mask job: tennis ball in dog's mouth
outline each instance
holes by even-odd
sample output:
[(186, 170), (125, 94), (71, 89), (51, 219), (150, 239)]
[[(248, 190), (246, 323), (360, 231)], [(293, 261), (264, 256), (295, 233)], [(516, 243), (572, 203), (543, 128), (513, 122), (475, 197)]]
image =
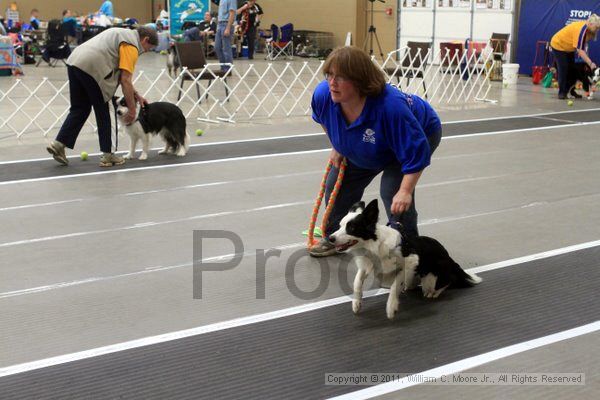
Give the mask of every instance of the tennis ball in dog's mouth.
[(81, 160), (86, 161), (88, 158), (88, 153), (84, 151), (80, 153)]
[(573, 106), (574, 102), (572, 100), (568, 100), (567, 103), (568, 106)]
[(201, 129), (197, 129), (196, 131), (196, 135), (198, 136), (202, 136), (203, 134), (203, 130)]

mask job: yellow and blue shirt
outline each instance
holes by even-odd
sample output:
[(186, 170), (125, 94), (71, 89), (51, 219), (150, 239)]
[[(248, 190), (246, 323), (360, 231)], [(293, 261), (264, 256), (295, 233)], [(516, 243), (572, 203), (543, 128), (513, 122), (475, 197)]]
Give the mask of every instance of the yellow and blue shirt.
[(421, 171), (430, 164), (431, 151), (426, 137), (441, 131), (441, 123), (437, 114), (426, 101), (417, 96), (404, 93), (387, 83), (382, 93), (375, 97), (367, 97), (362, 113), (356, 121), (348, 125), (342, 113), (340, 104), (332, 102), (328, 82), (323, 80), (317, 87), (313, 95), (311, 106), (313, 111), (312, 116), (315, 121), (325, 127), (333, 148), (348, 159), (351, 163), (363, 169), (382, 170), (391, 163), (398, 161), (402, 163), (402, 171), (407, 174)]
[(565, 52), (574, 52), (577, 50), (585, 50), (587, 29), (588, 29), (586, 21), (577, 21), (579, 22), (574, 22), (564, 27), (553, 36), (551, 40), (551, 47), (557, 50)]

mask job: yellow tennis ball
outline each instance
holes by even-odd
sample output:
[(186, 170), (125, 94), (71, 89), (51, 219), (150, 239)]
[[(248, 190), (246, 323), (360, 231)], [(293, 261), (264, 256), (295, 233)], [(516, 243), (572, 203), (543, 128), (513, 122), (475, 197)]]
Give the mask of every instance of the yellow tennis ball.
[(80, 153), (81, 160), (86, 161), (88, 158), (88, 153), (84, 151)]
[(202, 136), (203, 134), (203, 130), (201, 129), (197, 129), (196, 131), (196, 135), (198, 136)]
[(567, 103), (568, 106), (573, 106), (574, 102), (572, 100), (568, 100)]

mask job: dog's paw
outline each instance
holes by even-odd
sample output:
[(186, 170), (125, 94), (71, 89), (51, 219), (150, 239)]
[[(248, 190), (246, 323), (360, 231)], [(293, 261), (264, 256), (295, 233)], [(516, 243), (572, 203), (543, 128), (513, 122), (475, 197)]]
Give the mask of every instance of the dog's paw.
[(358, 314), (360, 312), (362, 303), (361, 300), (356, 300), (356, 299), (352, 301), (352, 309), (354, 314)]
[(399, 304), (398, 300), (388, 300), (387, 304), (386, 309), (387, 318), (391, 320), (394, 319), (395, 315), (399, 308)]
[(146, 160), (148, 157), (147, 153), (143, 152), (142, 152), (138, 159), (144, 161), (142, 160)]
[(160, 155), (168, 154), (168, 149), (166, 148), (161, 150), (157, 153)]
[(179, 150), (176, 155), (179, 157), (184, 157), (186, 154), (185, 150)]
[(130, 152), (128, 153), (124, 156), (124, 159), (129, 160), (131, 160), (133, 157), (132, 153)]

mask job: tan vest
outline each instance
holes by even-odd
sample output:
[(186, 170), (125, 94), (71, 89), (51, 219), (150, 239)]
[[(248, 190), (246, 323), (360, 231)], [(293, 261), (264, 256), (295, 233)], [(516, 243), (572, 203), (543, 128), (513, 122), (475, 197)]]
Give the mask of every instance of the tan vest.
[(67, 60), (67, 64), (79, 68), (94, 78), (98, 84), (102, 92), (104, 100), (107, 102), (112, 98), (119, 84), (120, 73), (119, 66), (119, 50), (120, 44), (124, 42), (136, 46), (140, 54), (144, 51), (140, 42), (138, 31), (122, 28), (111, 28), (104, 31), (76, 48)]

